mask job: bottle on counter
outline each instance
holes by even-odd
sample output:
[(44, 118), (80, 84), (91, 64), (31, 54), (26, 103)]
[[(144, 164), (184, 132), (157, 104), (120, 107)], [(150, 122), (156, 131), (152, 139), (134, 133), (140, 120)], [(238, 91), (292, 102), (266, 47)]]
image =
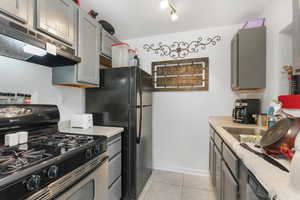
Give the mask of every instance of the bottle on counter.
[(7, 97), (8, 99), (7, 93), (2, 93), (1, 91), (0, 96), (0, 104), (7, 104)]
[(27, 94), (26, 94), (23, 101), (23, 104), (31, 104), (31, 95)]
[(23, 104), (25, 96), (24, 94), (20, 93), (17, 94), (16, 104)]
[(16, 97), (14, 93), (8, 93), (8, 102), (6, 103), (11, 104), (15, 104), (16, 102)]

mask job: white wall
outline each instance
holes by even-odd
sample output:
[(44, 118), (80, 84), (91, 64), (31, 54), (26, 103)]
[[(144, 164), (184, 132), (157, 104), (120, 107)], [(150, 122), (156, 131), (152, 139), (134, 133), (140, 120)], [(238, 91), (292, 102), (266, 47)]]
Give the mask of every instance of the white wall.
[(71, 114), (76, 113), (82, 113), (84, 110), (84, 89), (72, 88), (69, 87), (55, 86), (52, 85), (52, 72), (51, 68), (46, 67), (21, 61), (0, 56), (0, 92), (18, 92), (23, 93), (34, 94), (34, 103), (45, 104), (53, 104), (58, 105), (61, 113), (61, 119), (65, 120), (69, 119)]
[(288, 83), (287, 74), (281, 69), (285, 65), (292, 65), (292, 40), (291, 35), (285, 33), (281, 33), (282, 30), (292, 22), (292, 0), (273, 0), (269, 7), (265, 11), (262, 16), (266, 18), (267, 34), (267, 85), (265, 94), (263, 100), (263, 109), (266, 110), (269, 104), (272, 99), (277, 99), (277, 96), (280, 95), (288, 94)]
[(209, 91), (181, 92), (154, 92), (153, 115), (153, 132), (154, 168), (168, 170), (200, 174), (207, 174), (208, 170), (208, 141), (209, 135), (208, 117), (219, 115), (226, 116), (231, 115), (233, 104), (235, 98), (230, 86), (230, 44), (231, 40), (241, 25), (179, 33), (169, 34), (137, 39), (128, 41), (131, 47), (137, 48), (141, 59), (142, 67), (149, 72), (151, 71), (151, 62), (155, 61), (172, 60), (170, 57), (161, 57), (151, 52), (147, 52), (143, 49), (143, 45), (161, 42), (168, 44), (178, 40), (191, 41), (196, 39), (201, 36), (205, 38), (209, 36), (222, 35), (222, 40), (214, 47), (210, 47), (196, 54), (192, 54), (187, 58), (209, 57), (210, 61)]

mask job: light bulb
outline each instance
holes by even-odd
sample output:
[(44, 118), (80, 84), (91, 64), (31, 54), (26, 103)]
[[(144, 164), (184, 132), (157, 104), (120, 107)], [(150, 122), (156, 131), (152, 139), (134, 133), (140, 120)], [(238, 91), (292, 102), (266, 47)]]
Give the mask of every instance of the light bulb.
[(169, 1), (167, 0), (161, 0), (160, 3), (160, 8), (163, 10), (167, 9), (169, 6)]
[(171, 14), (171, 20), (173, 21), (177, 21), (178, 19), (178, 13), (177, 15), (176, 11), (173, 11)]

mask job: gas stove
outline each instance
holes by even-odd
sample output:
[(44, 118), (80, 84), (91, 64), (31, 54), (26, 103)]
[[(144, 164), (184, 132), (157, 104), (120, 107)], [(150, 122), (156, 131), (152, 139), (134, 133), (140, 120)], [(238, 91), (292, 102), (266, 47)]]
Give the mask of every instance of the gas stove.
[[(10, 106), (0, 105), (0, 195), (0, 199), (14, 200), (25, 199), (38, 199), (41, 197), (34, 195), (37, 193), (73, 171), (90, 162), (98, 163), (94, 168), (107, 159), (106, 153), (107, 145), (107, 137), (70, 134), (65, 134), (58, 131), (59, 112), (56, 106), (38, 105), (12, 105)], [(4, 135), (17, 132), (26, 130), (29, 134), (29, 138), (27, 143), (9, 147), (4, 146)], [(57, 196), (64, 191), (61, 190), (49, 196), (49, 200)], [(91, 172), (94, 169), (92, 168), (81, 176), (83, 176)], [(65, 189), (71, 186), (71, 183), (65, 186)]]

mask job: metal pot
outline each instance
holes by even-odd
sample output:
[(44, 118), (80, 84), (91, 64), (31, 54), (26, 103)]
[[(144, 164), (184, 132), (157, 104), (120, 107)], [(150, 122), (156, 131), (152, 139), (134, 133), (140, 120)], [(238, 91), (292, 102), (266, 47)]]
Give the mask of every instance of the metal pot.
[(292, 160), (294, 153), (295, 141), (297, 136), (300, 131), (300, 120), (295, 118), (284, 118), (276, 123), (270, 128), (267, 130), (266, 134), (264, 134), (261, 140), (261, 145), (266, 152), (268, 154), (274, 156), (283, 156), (289, 159), (290, 160)]

